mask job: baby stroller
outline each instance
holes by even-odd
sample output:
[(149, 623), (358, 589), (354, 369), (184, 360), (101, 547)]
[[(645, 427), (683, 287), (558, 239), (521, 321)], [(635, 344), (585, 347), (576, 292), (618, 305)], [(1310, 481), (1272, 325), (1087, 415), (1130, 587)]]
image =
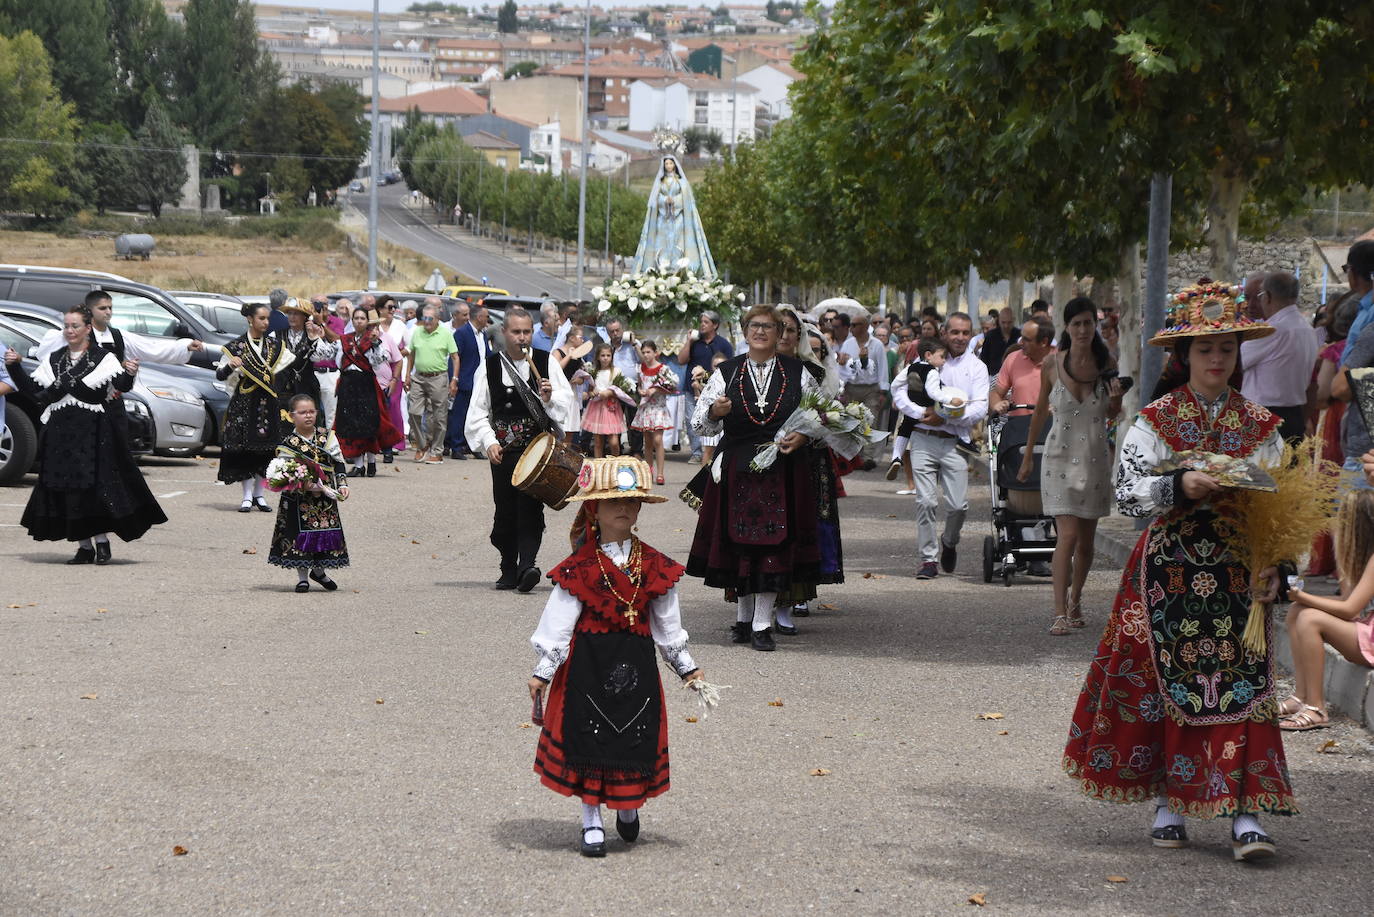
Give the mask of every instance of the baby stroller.
[[(1055, 548), (1057, 534), (1053, 517), (1044, 515), (1040, 495), (1040, 461), (1049, 424), (1045, 424), (1035, 445), (1033, 473), (1025, 483), (1016, 478), (1026, 446), (1031, 416), (1002, 417), (999, 422), (990, 422), (988, 428), (989, 452), (989, 473), (992, 496), (992, 534), (985, 537), (983, 547), (983, 581), (988, 584), (999, 574), (1005, 586), (1010, 586), (1016, 571), (1025, 569), (1034, 560), (1048, 561)], [(1016, 409), (1030, 406), (1012, 405)]]

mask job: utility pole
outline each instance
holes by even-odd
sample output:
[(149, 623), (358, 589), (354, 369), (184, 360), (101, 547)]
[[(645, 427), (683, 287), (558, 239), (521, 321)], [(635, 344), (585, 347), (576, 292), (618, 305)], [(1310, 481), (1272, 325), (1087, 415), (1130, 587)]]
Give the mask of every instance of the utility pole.
[(608, 170), (606, 178), (606, 215), (605, 238), (605, 250), (604, 261), (606, 265), (606, 273), (612, 273), (609, 267), (611, 228), (611, 207), (612, 185), (611, 186), (612, 175)]
[(587, 0), (584, 28), (584, 46), (582, 136), (581, 162), (579, 173), (578, 244), (576, 282), (576, 300), (583, 300), (585, 269), (586, 201), (589, 130), (589, 84), (591, 0)]
[(378, 204), (378, 186), (377, 177), (380, 155), (379, 104), (379, 0), (373, 0), (372, 31), (372, 67), (370, 169), (368, 263), (368, 290), (377, 290)]
[(1150, 195), (1149, 224), (1147, 243), (1147, 266), (1144, 295), (1141, 312), (1141, 348), (1140, 377), (1138, 388), (1141, 405), (1147, 403), (1162, 370), (1162, 348), (1150, 346), (1149, 340), (1162, 329), (1166, 311), (1167, 287), (1167, 268), (1171, 211), (1172, 175), (1165, 173), (1157, 173), (1152, 176)]

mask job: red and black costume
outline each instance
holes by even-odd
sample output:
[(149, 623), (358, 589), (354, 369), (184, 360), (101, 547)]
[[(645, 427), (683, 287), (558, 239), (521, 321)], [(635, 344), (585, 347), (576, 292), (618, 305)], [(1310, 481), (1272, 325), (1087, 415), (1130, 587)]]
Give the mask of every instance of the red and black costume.
[(683, 566), (632, 537), (628, 541), (599, 545), (591, 539), (549, 573), (555, 585), (531, 642), (539, 656), (533, 676), (551, 683), (534, 768), (544, 785), (563, 795), (579, 797), (584, 803), (632, 810), (669, 789), (668, 731), (665, 702), (654, 647), (681, 678), (697, 670), (687, 648), (688, 635), (682, 628), (675, 584), (684, 572)]
[(375, 373), (375, 366), (387, 361), (387, 351), (379, 331), (370, 327), (365, 333), (350, 333), (343, 338), (340, 359), (340, 374), (334, 428), (342, 454), (348, 460), (353, 461), (367, 453), (381, 453), (404, 437), (391, 421), (389, 404)]

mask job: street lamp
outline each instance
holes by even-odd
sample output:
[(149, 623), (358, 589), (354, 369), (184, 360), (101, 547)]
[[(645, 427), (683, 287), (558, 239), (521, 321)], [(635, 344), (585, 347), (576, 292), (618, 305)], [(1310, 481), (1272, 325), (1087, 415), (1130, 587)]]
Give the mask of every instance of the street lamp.
[(587, 0), (584, 28), (584, 45), (582, 143), (579, 188), (577, 276), (576, 283), (576, 298), (579, 302), (583, 299), (585, 266), (586, 202), (586, 190), (589, 129), (589, 83), (591, 0)]
[(370, 165), (368, 262), (368, 290), (377, 290), (378, 203), (377, 172), (380, 157), (379, 110), (379, 0), (373, 0), (372, 31), (372, 79)]

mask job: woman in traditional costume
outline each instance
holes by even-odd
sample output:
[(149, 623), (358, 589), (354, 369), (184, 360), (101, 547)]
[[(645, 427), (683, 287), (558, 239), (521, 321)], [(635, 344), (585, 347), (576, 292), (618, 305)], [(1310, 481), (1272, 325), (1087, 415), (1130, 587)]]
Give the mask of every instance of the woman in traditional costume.
[(581, 854), (594, 858), (606, 855), (601, 805), (617, 811), (616, 832), (629, 843), (640, 833), (639, 810), (646, 801), (670, 789), (666, 704), (653, 648), (684, 682), (701, 679), (702, 673), (689, 654), (675, 584), (684, 571), (681, 565), (640, 541), (633, 532), (642, 504), (665, 501), (651, 492), (651, 471), (644, 461), (628, 457), (590, 458), (583, 466), (573, 501), (582, 503), (572, 529), (573, 553), (552, 570), (553, 589), (531, 642), (539, 659), (527, 686), (536, 709), (544, 717), (534, 767), (543, 784), (561, 795), (578, 797), (582, 804)]
[(378, 370), (388, 364), (390, 351), (383, 333), (373, 324), (368, 310), (357, 308), (353, 313), (354, 331), (343, 338), (340, 360), (341, 369), (334, 428), (342, 454), (351, 465), (354, 476), (362, 476), (365, 460), (367, 477), (376, 476), (376, 456), (397, 442), (398, 430), (391, 420), (389, 403), (378, 378)]
[(298, 593), (309, 592), (309, 578), (330, 592), (339, 588), (325, 571), (349, 566), (349, 560), (338, 504), (349, 492), (343, 457), (333, 431), (316, 427), (317, 407), (311, 396), (300, 394), (292, 398), (288, 406), (293, 428), (277, 448), (277, 456), (304, 463), (315, 472), (319, 480), (310, 490), (282, 491), (268, 559), (269, 564), (298, 571), (299, 580), (295, 588)]
[(242, 500), (238, 512), (248, 513), (255, 505), (261, 512), (272, 512), (264, 496), (264, 475), (285, 430), (283, 387), (278, 376), (296, 357), (280, 338), (268, 334), (270, 310), (266, 304), (245, 304), (240, 312), (248, 319), (248, 331), (223, 347), (223, 354), (216, 369), (217, 378), (228, 383), (232, 392), (222, 433), (218, 480), (227, 484), (242, 482)]
[(1234, 549), (1233, 504), (1222, 484), (1203, 472), (1160, 470), (1161, 464), (1190, 449), (1216, 453), (1260, 465), (1276, 464), (1282, 452), (1278, 417), (1239, 395), (1237, 367), (1240, 341), (1272, 334), (1272, 327), (1245, 317), (1239, 288), (1204, 281), (1175, 296), (1165, 327), (1150, 343), (1172, 347), (1173, 356), (1151, 402), (1125, 435), (1116, 481), (1116, 502), (1123, 515), (1154, 518), (1125, 566), (1119, 594), (1076, 705), (1063, 765), (1087, 795), (1114, 802), (1153, 802), (1152, 844), (1172, 848), (1187, 845), (1185, 817), (1231, 817), (1234, 856), (1246, 860), (1272, 855), (1276, 848), (1256, 818), (1260, 812), (1289, 815), (1297, 813), (1276, 718), (1272, 649), (1258, 655), (1241, 644), (1252, 597), (1271, 602), (1273, 587), (1262, 585), (1273, 571), (1251, 571)]
[[(339, 348), (338, 344), (325, 339), (325, 328), (314, 321), (313, 312), (301, 305), (297, 299), (291, 298), (280, 308), (289, 321), (288, 328), (274, 334), (293, 354), (293, 362), (284, 368), (280, 376), (283, 411), (290, 413), (289, 402), (297, 395), (308, 395), (316, 405), (321, 405), (321, 389), (313, 363), (333, 361), (337, 356)], [(317, 426), (328, 428), (328, 423), (321, 406), (316, 417)]]
[(30, 378), (17, 352), (8, 349), (4, 357), (15, 387), (35, 400), (43, 411), (39, 453), (40, 471), (20, 522), (37, 541), (76, 540), (79, 548), (67, 564), (107, 564), (111, 558), (109, 532), (128, 542), (141, 537), (150, 527), (167, 521), (129, 452), (128, 442), (105, 408), (111, 390), (126, 391), (131, 387), (136, 366), (93, 344), (90, 310), (82, 304), (66, 311), (62, 333), (65, 344), (43, 360)]
[(781, 441), (779, 458), (763, 471), (753, 471), (749, 464), (797, 409), (804, 393), (818, 390), (816, 378), (798, 358), (777, 353), (783, 316), (772, 305), (755, 305), (743, 319), (748, 352), (726, 361), (713, 371), (696, 404), (691, 423), (701, 436), (724, 432), (714, 461), (697, 475), (681, 496), (700, 511), (687, 566), (688, 575), (703, 577), (706, 585), (734, 592), (738, 613), (732, 629), (733, 641), (761, 651), (773, 651), (773, 609), (779, 594), (814, 585), (821, 577), (821, 552), (817, 529), (816, 499), (804, 434), (790, 433)]

